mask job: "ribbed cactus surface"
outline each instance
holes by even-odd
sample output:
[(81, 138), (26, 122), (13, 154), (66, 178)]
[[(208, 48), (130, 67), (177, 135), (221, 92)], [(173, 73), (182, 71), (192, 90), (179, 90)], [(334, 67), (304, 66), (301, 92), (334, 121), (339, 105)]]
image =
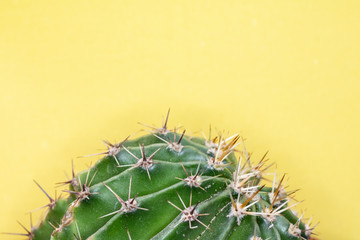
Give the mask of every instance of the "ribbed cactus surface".
[(77, 174), (73, 173), (73, 178), (65, 183), (71, 187), (65, 191), (70, 194), (68, 198), (53, 199), (49, 196), (50, 202), (47, 206), (47, 215), (40, 225), (32, 228), (26, 235), (33, 240), (56, 240), (89, 239), (95, 240), (132, 239), (221, 239), (250, 240), (311, 239), (312, 229), (309, 225), (302, 222), (303, 216), (296, 216), (290, 208), (298, 203), (292, 201), (292, 192), (286, 191), (283, 185), (284, 175), (277, 179), (275, 174), (266, 176), (272, 180), (267, 183), (264, 179), (264, 174), (268, 167), (266, 156), (257, 160), (252, 160), (244, 147), (242, 141), (238, 135), (226, 137), (221, 135), (214, 138), (203, 138), (186, 136), (184, 132), (169, 131), (165, 126), (155, 130), (151, 133), (135, 139), (125, 139), (122, 143), (113, 144), (106, 142), (107, 150), (104, 157), (89, 169)]

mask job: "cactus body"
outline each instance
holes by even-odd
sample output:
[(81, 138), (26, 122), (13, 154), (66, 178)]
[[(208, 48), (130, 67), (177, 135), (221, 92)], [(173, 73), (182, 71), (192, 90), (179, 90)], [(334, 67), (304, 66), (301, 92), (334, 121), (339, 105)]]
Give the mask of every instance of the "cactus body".
[(290, 209), (289, 194), (282, 186), (283, 178), (268, 187), (263, 187), (264, 158), (253, 166), (246, 151), (239, 151), (241, 164), (234, 153), (240, 138), (235, 136), (225, 139), (220, 136), (214, 139), (191, 137), (166, 130), (166, 125), (153, 133), (134, 140), (129, 140), (113, 145), (106, 142), (108, 149), (106, 156), (101, 159), (91, 168), (80, 173), (70, 181), (69, 198), (56, 200), (49, 208), (46, 217), (39, 226), (30, 231), (29, 240), (57, 240), (88, 239), (92, 240), (133, 239), (224, 239), (248, 240), (311, 239), (311, 228), (303, 223)]

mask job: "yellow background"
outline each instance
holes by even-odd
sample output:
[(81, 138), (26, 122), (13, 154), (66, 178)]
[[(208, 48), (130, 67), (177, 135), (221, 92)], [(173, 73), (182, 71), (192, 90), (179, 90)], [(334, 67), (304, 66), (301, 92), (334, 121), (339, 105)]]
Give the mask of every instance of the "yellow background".
[(78, 159), (77, 156), (98, 152), (103, 146), (100, 139), (119, 140), (141, 128), (136, 121), (159, 125), (168, 108), (171, 107), (170, 126), (181, 123), (190, 131), (207, 130), (209, 123), (218, 128), (240, 133), (247, 138), (247, 147), (257, 158), (270, 149), (270, 158), (277, 163), (279, 171), (289, 173), (291, 189), (302, 188), (296, 198), (306, 201), (300, 205), (307, 217), (314, 216), (314, 223), (321, 221), (317, 229), (322, 239), (358, 239), (360, 189), (359, 185), (360, 89), (360, 8), (359, 1), (133, 1), (75, 0), (61, 1), (0, 0), (0, 176), (0, 231), (22, 232), (16, 221), (29, 225), (26, 212), (46, 204), (47, 200), (31, 180), (36, 179), (53, 196), (54, 183), (65, 179), (64, 170), (70, 173), (71, 159), (75, 159), (77, 171), (96, 159)]

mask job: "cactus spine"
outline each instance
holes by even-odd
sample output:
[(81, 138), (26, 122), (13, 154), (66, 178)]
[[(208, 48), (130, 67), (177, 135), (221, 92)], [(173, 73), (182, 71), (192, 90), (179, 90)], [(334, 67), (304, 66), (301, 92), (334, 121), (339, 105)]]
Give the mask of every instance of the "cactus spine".
[(41, 224), (28, 230), (26, 234), (21, 234), (32, 240), (60, 240), (83, 239), (97, 240), (128, 239), (243, 239), (259, 240), (271, 239), (275, 240), (286, 239), (313, 239), (313, 227), (303, 223), (303, 216), (298, 217), (291, 209), (297, 203), (291, 203), (294, 191), (286, 191), (284, 187), (284, 175), (278, 182), (275, 173), (270, 187), (265, 186), (264, 173), (271, 165), (266, 166), (266, 155), (255, 164), (251, 160), (245, 148), (239, 149), (243, 143), (238, 134), (227, 138), (221, 135), (214, 138), (203, 138), (187, 136), (184, 131), (180, 134), (166, 128), (168, 115), (162, 128), (153, 128), (151, 133), (133, 140), (128, 138), (120, 143), (114, 144), (104, 141), (107, 147), (104, 157), (93, 166), (77, 175), (73, 172), (72, 179), (63, 183), (70, 186), (65, 192), (69, 194), (68, 198), (53, 199), (39, 186), (49, 198), (50, 202), (46, 207), (47, 213)]

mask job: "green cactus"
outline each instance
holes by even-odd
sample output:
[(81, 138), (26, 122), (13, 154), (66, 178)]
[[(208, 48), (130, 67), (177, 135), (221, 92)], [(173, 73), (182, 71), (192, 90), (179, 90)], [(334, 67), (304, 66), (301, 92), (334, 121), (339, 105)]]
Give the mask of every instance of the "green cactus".
[[(73, 169), (73, 178), (61, 184), (68, 184), (70, 188), (64, 191), (70, 194), (68, 198), (53, 199), (38, 185), (49, 198), (50, 203), (46, 205), (47, 211), (46, 217), (38, 227), (32, 227), (23, 235), (32, 240), (60, 240), (83, 239), (97, 240), (128, 239), (245, 239), (250, 240), (271, 239), (313, 239), (313, 228), (302, 222), (302, 217), (297, 217), (290, 208), (299, 203), (290, 204), (294, 191), (286, 192), (283, 186), (284, 176), (276, 183), (276, 173), (270, 187), (265, 188), (263, 174), (271, 166), (266, 166), (266, 155), (255, 164), (251, 160), (238, 134), (227, 138), (222, 136), (203, 138), (187, 136), (184, 130), (181, 135), (166, 128), (168, 115), (162, 128), (152, 128), (152, 133), (133, 140), (127, 138), (122, 143), (114, 144), (104, 141), (107, 147), (106, 155), (90, 168), (76, 175)], [(238, 150), (240, 142), (242, 149)]]

